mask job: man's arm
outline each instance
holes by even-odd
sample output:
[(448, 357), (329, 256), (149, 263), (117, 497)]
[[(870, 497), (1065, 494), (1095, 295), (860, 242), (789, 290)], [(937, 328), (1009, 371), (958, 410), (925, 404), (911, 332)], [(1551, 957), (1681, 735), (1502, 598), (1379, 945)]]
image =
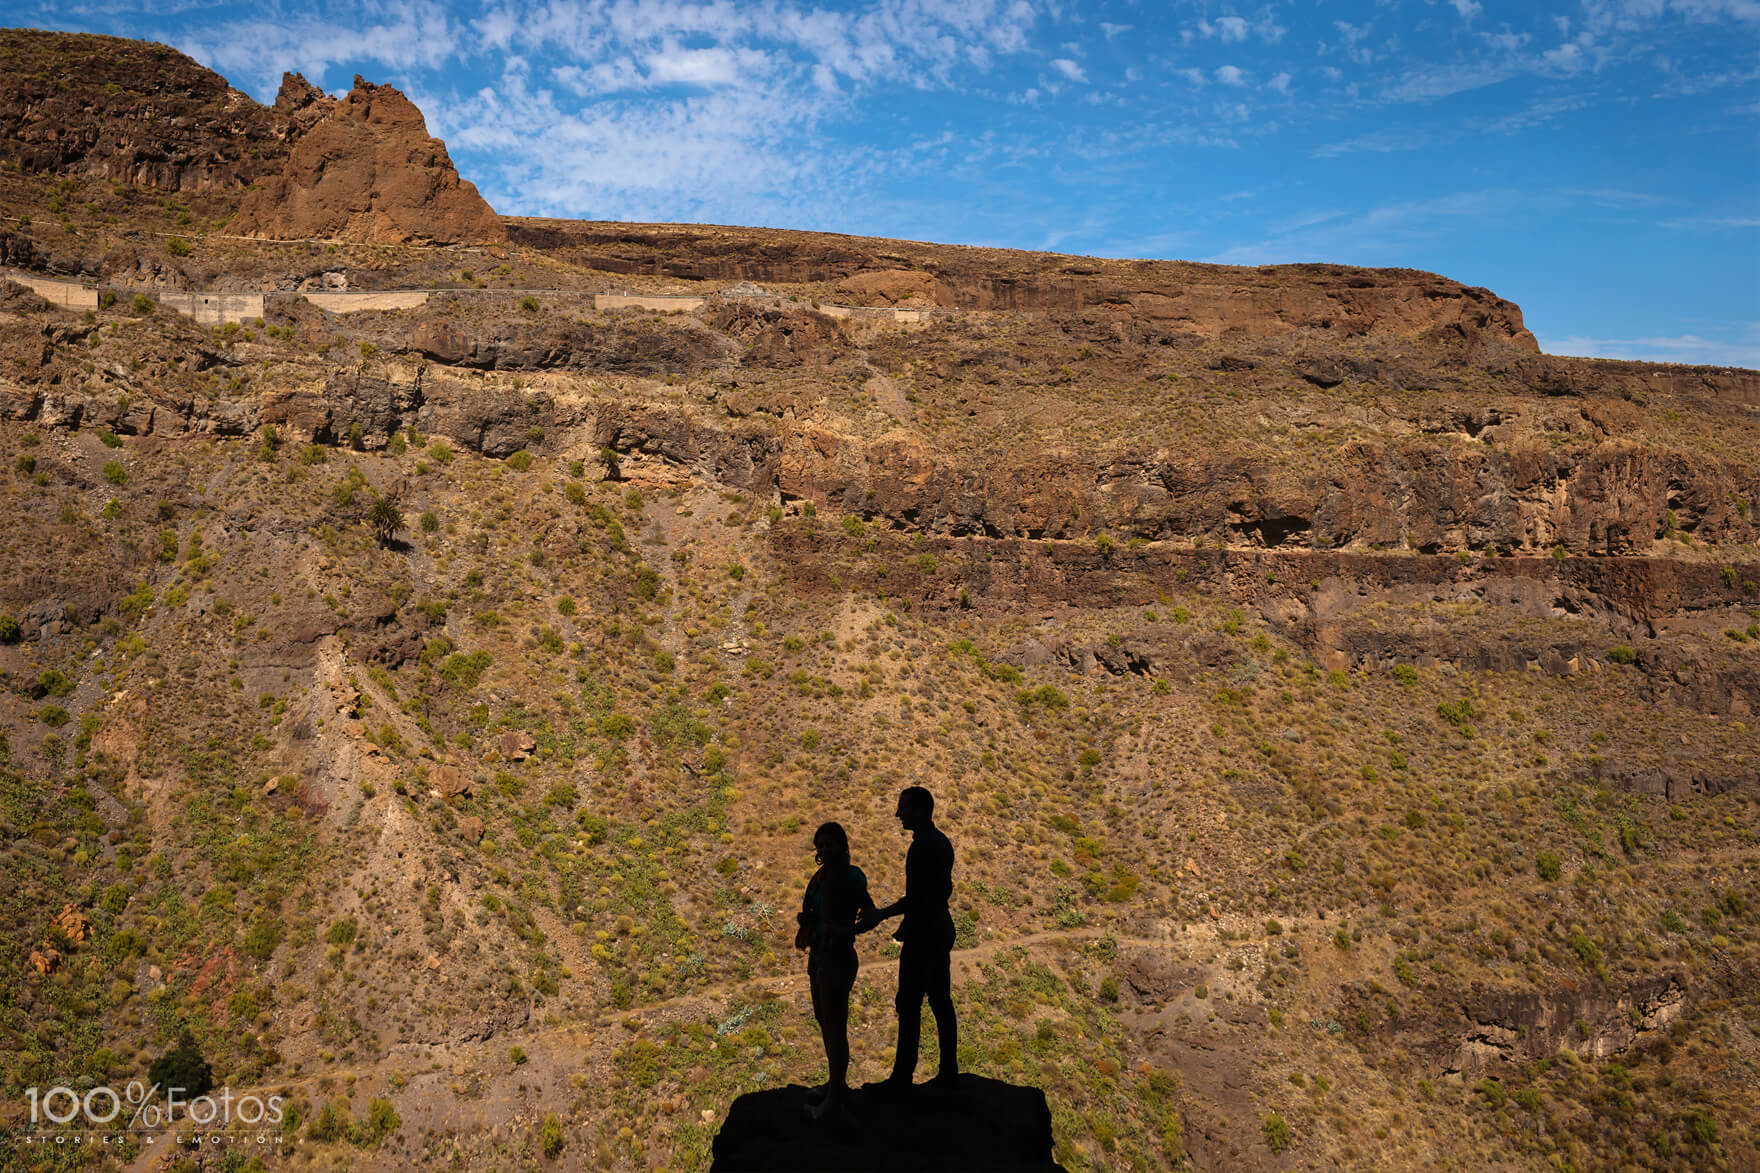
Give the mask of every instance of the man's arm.
[(905, 909), (905, 902), (902, 898), (883, 908), (875, 908), (871, 903), (863, 910), (856, 923), (856, 933), (863, 933), (872, 929), (885, 920), (900, 914)]

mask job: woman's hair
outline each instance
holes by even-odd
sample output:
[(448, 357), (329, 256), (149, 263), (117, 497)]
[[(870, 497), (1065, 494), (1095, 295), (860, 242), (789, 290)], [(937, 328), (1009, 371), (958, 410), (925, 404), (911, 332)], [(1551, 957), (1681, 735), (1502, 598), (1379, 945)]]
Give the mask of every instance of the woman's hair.
[(813, 841), (821, 857), (823, 863), (827, 865), (839, 861), (847, 864), (850, 852), (847, 834), (838, 822), (824, 822), (814, 834)]
[(833, 909), (840, 909), (845, 905), (849, 888), (850, 852), (847, 834), (838, 822), (824, 822), (815, 832), (813, 840), (821, 861), (819, 873), (821, 915), (829, 915)]

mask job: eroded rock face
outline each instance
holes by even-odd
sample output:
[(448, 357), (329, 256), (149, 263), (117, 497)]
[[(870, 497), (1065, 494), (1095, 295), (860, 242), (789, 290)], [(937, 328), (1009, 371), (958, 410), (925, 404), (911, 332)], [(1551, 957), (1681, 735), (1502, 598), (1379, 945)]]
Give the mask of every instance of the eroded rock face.
[(300, 129), (283, 172), (246, 197), (233, 224), (241, 234), (289, 239), (336, 238), (375, 243), (399, 243), (412, 240), (478, 243), (500, 239), (499, 221), (472, 184), (460, 178), (442, 142), (429, 136), (422, 113), (395, 87), (369, 83), (357, 75), (351, 93), (339, 100), (326, 99), (296, 75), (285, 80), (275, 109)]
[(1601, 1058), (1626, 1052), (1637, 1042), (1685, 1014), (1690, 1002), (1685, 976), (1672, 973), (1644, 980), (1622, 990), (1602, 988), (1547, 993), (1475, 991), (1462, 1006), (1463, 1025), (1453, 1050), (1440, 1063), (1440, 1071), (1474, 1074), (1496, 1065), (1546, 1057), (1567, 1049)]
[(79, 175), (175, 191), (194, 192), (239, 187), (279, 170), (287, 150), (282, 127), (271, 112), (228, 85), (224, 78), (165, 46), (105, 36), (13, 29), (0, 31), (0, 131), (0, 156), (28, 171)]

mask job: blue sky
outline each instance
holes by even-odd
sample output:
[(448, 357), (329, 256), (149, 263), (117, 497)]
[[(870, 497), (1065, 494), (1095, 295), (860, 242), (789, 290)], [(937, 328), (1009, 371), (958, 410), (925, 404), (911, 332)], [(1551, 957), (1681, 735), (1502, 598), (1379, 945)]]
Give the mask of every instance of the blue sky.
[(497, 211), (514, 214), (752, 224), (1115, 256), (1150, 256), (1249, 264), (1311, 260), (1430, 269), (1517, 300), (1548, 352), (1760, 366), (1760, 0), (1583, 0), (1511, 4), (1496, 0), (1302, 0), (1296, 3), (1042, 3), (1037, 0), (882, 0), (878, 3), (497, 0), (465, 5), (416, 0), (106, 3), (5, 0), (5, 22), (159, 39), (183, 50), (269, 102), (285, 68), (339, 93), (357, 73), (405, 88)]

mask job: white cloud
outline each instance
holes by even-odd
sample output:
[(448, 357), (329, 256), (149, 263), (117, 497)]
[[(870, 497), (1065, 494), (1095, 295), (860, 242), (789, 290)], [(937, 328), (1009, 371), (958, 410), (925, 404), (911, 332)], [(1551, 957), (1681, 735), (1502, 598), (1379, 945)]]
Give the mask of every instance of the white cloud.
[(1233, 65), (1225, 65), (1215, 69), (1214, 76), (1219, 83), (1232, 86), (1242, 86), (1246, 84), (1246, 76), (1241, 69)]
[(1286, 96), (1290, 94), (1290, 88), (1292, 76), (1289, 72), (1285, 71), (1276, 74), (1265, 83), (1265, 88)]
[(1760, 346), (1707, 338), (1693, 334), (1615, 339), (1586, 337), (1575, 335), (1557, 339), (1540, 338), (1542, 349), (1547, 353), (1628, 360), (1755, 368), (1760, 367)]
[(755, 65), (761, 66), (765, 59), (762, 53), (738, 52), (726, 49), (684, 49), (671, 46), (648, 56), (644, 61), (649, 80), (658, 85), (679, 84), (714, 86), (734, 84), (744, 79), (746, 69)]
[(1703, 229), (1725, 230), (1732, 229), (1760, 229), (1760, 217), (1692, 217), (1673, 219), (1661, 222), (1661, 227), (1686, 230)]
[(1077, 62), (1067, 58), (1057, 58), (1050, 62), (1051, 66), (1065, 78), (1072, 82), (1081, 83), (1087, 80), (1085, 72)]
[[(1248, 22), (1242, 18), (1231, 16), (1226, 16), (1217, 19), (1214, 23), (1215, 34), (1225, 43), (1244, 40), (1248, 33)], [(1200, 22), (1200, 27), (1210, 36), (1210, 26)]]
[(1478, 16), (1482, 10), (1481, 5), (1475, 0), (1449, 0), (1449, 2), (1462, 19), (1470, 22)]

